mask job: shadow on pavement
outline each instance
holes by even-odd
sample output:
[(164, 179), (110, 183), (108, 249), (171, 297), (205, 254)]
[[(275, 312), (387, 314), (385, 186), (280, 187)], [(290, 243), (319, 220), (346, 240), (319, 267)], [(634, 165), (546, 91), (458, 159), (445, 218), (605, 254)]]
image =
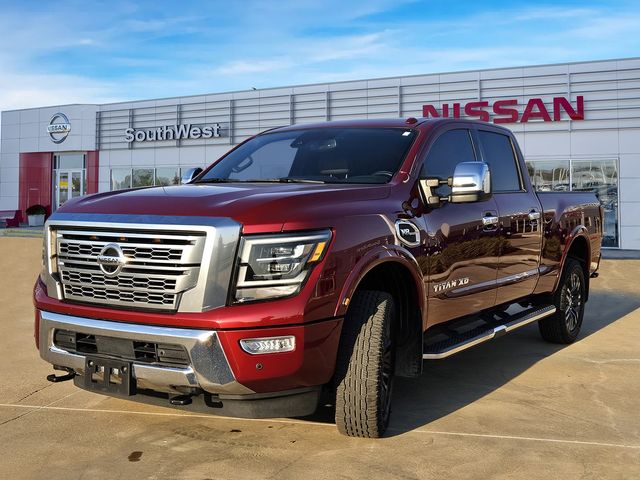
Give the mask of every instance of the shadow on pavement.
[[(537, 325), (533, 324), (498, 339), (463, 352), (444, 360), (425, 362), (422, 376), (414, 379), (397, 377), (394, 388), (393, 412), (386, 437), (398, 435), (429, 424), (462, 408), (491, 393), (527, 370), (541, 360), (566, 347), (548, 343), (539, 336)], [(579, 341), (595, 333), (640, 307), (640, 292), (623, 294), (592, 290), (588, 304)], [(313, 415), (304, 419), (312, 421), (334, 423), (334, 411), (332, 407), (326, 406), (321, 408)]]

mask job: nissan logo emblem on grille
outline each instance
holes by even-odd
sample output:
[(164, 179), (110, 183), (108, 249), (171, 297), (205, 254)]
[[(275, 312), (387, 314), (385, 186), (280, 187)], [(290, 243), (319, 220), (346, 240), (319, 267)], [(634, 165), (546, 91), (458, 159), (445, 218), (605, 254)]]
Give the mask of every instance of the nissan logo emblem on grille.
[(127, 260), (120, 246), (112, 243), (104, 246), (97, 258), (97, 262), (100, 266), (100, 270), (107, 276), (112, 277), (117, 275), (127, 263)]

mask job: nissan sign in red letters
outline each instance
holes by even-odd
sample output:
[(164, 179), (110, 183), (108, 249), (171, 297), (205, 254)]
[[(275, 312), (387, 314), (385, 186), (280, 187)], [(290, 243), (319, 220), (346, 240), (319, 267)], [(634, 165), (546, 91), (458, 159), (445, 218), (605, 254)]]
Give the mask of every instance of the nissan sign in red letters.
[[(473, 101), (465, 104), (457, 103), (443, 103), (440, 112), (434, 105), (428, 104), (423, 105), (423, 117), (427, 118), (431, 117), (436, 118), (442, 117), (447, 118), (460, 118), (462, 113), (469, 117), (473, 117), (486, 122), (492, 121), (497, 124), (521, 122), (525, 123), (537, 119), (547, 122), (562, 120), (562, 111), (566, 113), (571, 120), (584, 120), (584, 96), (577, 96), (575, 108), (567, 97), (553, 97), (552, 112), (548, 110), (541, 98), (529, 98), (521, 117), (518, 108), (519, 103), (517, 99), (511, 99), (499, 100), (492, 103), (485, 101)], [(490, 111), (495, 115), (490, 121)]]

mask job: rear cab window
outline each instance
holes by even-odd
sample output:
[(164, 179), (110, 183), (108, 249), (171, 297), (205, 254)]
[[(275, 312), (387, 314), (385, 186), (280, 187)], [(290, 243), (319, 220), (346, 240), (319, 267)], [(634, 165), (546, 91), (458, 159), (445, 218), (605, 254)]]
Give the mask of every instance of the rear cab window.
[[(421, 178), (432, 177), (437, 177), (441, 179), (446, 179), (453, 176), (455, 168), (459, 163), (476, 161), (476, 157), (469, 129), (462, 128), (450, 130), (440, 135), (435, 141), (428, 151), (427, 156), (422, 166)], [(446, 184), (438, 188), (439, 194), (445, 196), (450, 194), (451, 190)]]
[(484, 130), (478, 130), (478, 136), (483, 148), (484, 160), (489, 166), (491, 174), (492, 191), (496, 193), (522, 191), (523, 186), (518, 163), (513, 144), (510, 136), (500, 133)]

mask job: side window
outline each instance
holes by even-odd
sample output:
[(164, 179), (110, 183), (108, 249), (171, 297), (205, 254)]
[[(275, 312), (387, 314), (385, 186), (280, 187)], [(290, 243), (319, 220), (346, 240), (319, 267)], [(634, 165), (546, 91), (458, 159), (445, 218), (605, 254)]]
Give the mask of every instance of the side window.
[[(430, 149), (422, 167), (421, 177), (437, 177), (445, 179), (453, 175), (457, 163), (475, 161), (476, 158), (471, 140), (470, 132), (466, 129), (455, 129), (447, 132), (438, 137)], [(450, 194), (450, 187), (446, 186), (442, 186), (439, 190), (440, 195), (446, 196)]]
[(480, 130), (478, 134), (484, 150), (485, 160), (490, 168), (492, 184), (492, 191), (499, 193), (500, 192), (518, 191), (522, 189), (517, 163), (510, 137), (502, 134)]

